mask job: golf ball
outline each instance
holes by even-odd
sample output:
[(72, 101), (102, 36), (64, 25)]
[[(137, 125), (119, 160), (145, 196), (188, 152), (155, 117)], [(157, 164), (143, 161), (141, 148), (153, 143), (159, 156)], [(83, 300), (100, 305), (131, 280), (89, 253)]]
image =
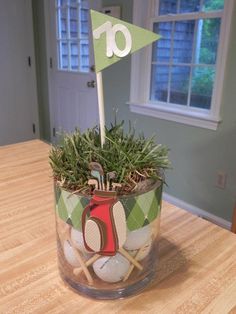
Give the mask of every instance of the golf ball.
[(86, 249), (84, 245), (83, 235), (80, 231), (73, 228), (71, 228), (71, 239), (73, 243), (74, 246), (82, 252), (85, 253), (89, 253)]
[(136, 250), (142, 247), (148, 240), (151, 236), (151, 229), (150, 225), (146, 225), (146, 226), (136, 230), (127, 232), (127, 237), (126, 241), (124, 245), (124, 248), (128, 250)]
[(117, 253), (116, 255), (111, 257), (105, 256), (100, 258), (96, 261), (94, 262), (93, 267), (94, 271), (99, 278), (104, 281), (107, 282), (113, 283), (121, 281), (125, 276), (128, 271), (130, 266), (130, 262), (124, 257), (121, 254)]
[[(136, 260), (139, 261), (144, 260), (142, 259), (146, 258), (149, 253), (151, 249), (152, 241), (150, 237), (149, 239), (145, 245), (139, 250), (131, 250), (127, 252), (132, 256), (135, 257)], [(136, 256), (137, 254), (137, 258)]]
[[(63, 250), (66, 261), (72, 266), (77, 267), (81, 266), (74, 252), (74, 248), (73, 248), (68, 240), (66, 240), (64, 241)], [(87, 261), (86, 260), (90, 257), (87, 255), (83, 255), (83, 260)]]

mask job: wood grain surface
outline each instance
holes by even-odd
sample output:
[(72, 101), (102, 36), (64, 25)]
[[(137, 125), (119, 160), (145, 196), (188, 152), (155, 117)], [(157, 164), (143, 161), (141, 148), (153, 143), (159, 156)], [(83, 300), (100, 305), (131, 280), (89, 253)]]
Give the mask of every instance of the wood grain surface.
[(64, 284), (59, 276), (57, 267), (55, 229), (54, 220), (54, 205), (51, 172), (48, 162), (49, 145), (37, 140), (0, 148), (0, 307), (0, 313), (97, 313), (189, 313), (236, 313), (236, 235), (167, 203), (163, 202), (161, 227), (160, 248), (160, 259), (155, 282), (139, 295), (124, 300), (108, 301), (96, 301), (81, 297)]

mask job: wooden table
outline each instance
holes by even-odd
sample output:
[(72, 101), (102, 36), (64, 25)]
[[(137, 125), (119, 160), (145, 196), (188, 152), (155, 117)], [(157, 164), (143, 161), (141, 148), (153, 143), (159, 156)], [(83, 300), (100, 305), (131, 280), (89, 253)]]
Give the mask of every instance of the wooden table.
[(196, 217), (163, 201), (160, 246), (160, 260), (157, 272), (157, 280), (140, 295), (123, 300), (107, 301), (95, 301), (79, 296), (63, 283), (59, 276), (57, 268), (53, 196), (51, 172), (48, 162), (48, 156), (49, 146), (38, 140), (7, 146), (0, 148), (0, 212), (1, 216), (0, 225), (0, 313), (92, 313), (182, 313), (236, 313), (236, 235), (204, 220)]

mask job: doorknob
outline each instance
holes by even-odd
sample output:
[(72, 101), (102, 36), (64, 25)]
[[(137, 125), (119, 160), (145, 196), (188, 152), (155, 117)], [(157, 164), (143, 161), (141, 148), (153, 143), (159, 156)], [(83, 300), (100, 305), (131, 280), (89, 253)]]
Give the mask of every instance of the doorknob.
[(91, 88), (95, 88), (96, 87), (96, 83), (93, 79), (92, 81), (88, 81), (87, 83), (87, 87)]

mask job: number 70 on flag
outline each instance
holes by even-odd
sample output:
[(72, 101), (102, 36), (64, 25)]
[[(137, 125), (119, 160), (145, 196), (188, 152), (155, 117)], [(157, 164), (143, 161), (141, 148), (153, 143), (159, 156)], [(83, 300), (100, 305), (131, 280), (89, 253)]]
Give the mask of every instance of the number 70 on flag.
[(103, 69), (109, 66), (118, 61), (129, 54), (134, 52), (144, 47), (160, 38), (160, 36), (150, 31), (137, 26), (112, 17), (101, 13), (96, 11), (90, 10), (91, 14), (92, 27), (95, 64), (96, 72), (99, 72)]
[[(121, 58), (126, 56), (130, 53), (132, 46), (132, 39), (131, 34), (129, 30), (125, 25), (119, 24), (112, 25), (111, 21), (107, 21), (93, 31), (93, 36), (95, 39), (99, 39), (102, 34), (105, 33), (106, 37), (106, 55), (109, 59), (110, 58), (114, 55)], [(117, 32), (121, 32), (123, 34), (125, 41), (125, 46), (122, 50), (118, 48), (116, 41), (116, 36)]]

